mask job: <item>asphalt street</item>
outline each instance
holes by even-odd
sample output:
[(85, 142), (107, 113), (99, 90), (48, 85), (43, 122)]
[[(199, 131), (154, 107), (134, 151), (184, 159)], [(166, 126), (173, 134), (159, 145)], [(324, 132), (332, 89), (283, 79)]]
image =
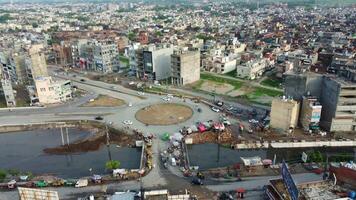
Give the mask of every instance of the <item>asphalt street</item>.
[[(7, 109), (0, 110), (0, 125), (19, 125), (33, 123), (39, 123), (66, 120), (92, 120), (99, 115), (103, 116), (103, 123), (112, 123), (113, 127), (121, 128), (126, 125), (122, 124), (124, 120), (130, 120), (134, 123), (130, 126), (145, 133), (153, 133), (156, 137), (153, 142), (153, 158), (154, 168), (149, 174), (142, 178), (142, 183), (145, 188), (166, 188), (167, 182), (165, 175), (166, 171), (163, 172), (159, 167), (160, 163), (159, 156), (161, 149), (165, 149), (167, 144), (159, 139), (160, 135), (166, 132), (172, 134), (176, 132), (184, 126), (190, 126), (198, 121), (215, 120), (219, 119), (219, 114), (212, 111), (207, 105), (187, 100), (184, 102), (179, 98), (173, 98), (172, 103), (181, 103), (191, 107), (194, 112), (191, 118), (184, 122), (179, 124), (167, 126), (147, 126), (136, 119), (135, 115), (137, 111), (147, 106), (158, 103), (163, 103), (162, 96), (151, 94), (146, 94), (143, 96), (138, 95), (137, 91), (131, 90), (120, 85), (116, 85), (90, 80), (78, 76), (74, 77), (70, 74), (67, 76), (61, 75), (60, 78), (71, 79), (76, 87), (89, 91), (85, 96), (78, 98), (64, 104), (52, 107), (32, 109), (17, 109), (10, 111)], [(218, 183), (206, 186), (207, 189), (214, 191), (224, 191), (233, 190), (239, 187), (243, 187), (249, 190), (260, 190), (267, 183), (269, 179), (277, 178), (279, 177), (256, 177), (247, 179), (241, 182), (225, 183)], [(117, 107), (106, 108), (104, 107), (79, 107), (90, 99), (97, 97), (100, 94), (107, 95), (125, 100), (127, 104)], [(103, 190), (103, 186), (91, 186), (83, 188), (48, 188), (58, 191), (61, 199), (70, 199), (84, 193), (95, 193)], [(113, 183), (106, 186), (109, 191), (138, 190), (140, 186), (139, 181), (126, 181), (128, 182)], [(298, 174), (294, 176), (298, 182), (320, 180), (319, 176), (307, 174)], [(7, 200), (18, 199), (18, 195), (16, 191), (0, 192), (0, 200)], [(260, 195), (259, 192), (251, 192), (251, 200)], [(177, 176), (177, 179), (182, 179), (184, 184), (189, 184), (189, 180)], [(129, 101), (134, 106), (128, 107)], [(202, 109), (202, 112), (197, 112), (198, 108)], [(80, 79), (86, 79), (82, 81)]]

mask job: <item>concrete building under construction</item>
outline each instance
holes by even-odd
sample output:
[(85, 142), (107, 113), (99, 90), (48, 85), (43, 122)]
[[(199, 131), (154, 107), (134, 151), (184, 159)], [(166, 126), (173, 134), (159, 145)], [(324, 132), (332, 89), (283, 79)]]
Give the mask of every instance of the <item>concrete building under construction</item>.
[(271, 118), (271, 122), (270, 123), (271, 127), (277, 130), (282, 131), (287, 131), (291, 128), (296, 128), (298, 124), (299, 115), (300, 107), (300, 103), (294, 100), (283, 97), (282, 99), (274, 99), (272, 102), (271, 115), (270, 113)]
[(300, 118), (300, 123), (304, 130), (311, 131), (318, 131), (319, 129), (319, 125), (321, 114), (322, 106), (316, 97), (310, 96), (303, 96)]
[(187, 51), (181, 50), (177, 50), (179, 51), (174, 51), (174, 52), (171, 57), (171, 63), (172, 77), (171, 75), (172, 84), (179, 85), (183, 85), (187, 84), (192, 83), (199, 80), (200, 78), (200, 52), (198, 51), (193, 51), (185, 50)]

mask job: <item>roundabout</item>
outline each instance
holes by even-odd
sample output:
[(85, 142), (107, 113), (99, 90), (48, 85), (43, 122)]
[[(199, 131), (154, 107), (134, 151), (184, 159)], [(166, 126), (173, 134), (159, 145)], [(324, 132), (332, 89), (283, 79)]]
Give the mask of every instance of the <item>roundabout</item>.
[(139, 121), (147, 125), (169, 125), (178, 124), (186, 121), (191, 118), (193, 114), (193, 110), (188, 106), (182, 104), (174, 103), (159, 103), (161, 104), (156, 104), (145, 107), (141, 109), (135, 114), (135, 118)]

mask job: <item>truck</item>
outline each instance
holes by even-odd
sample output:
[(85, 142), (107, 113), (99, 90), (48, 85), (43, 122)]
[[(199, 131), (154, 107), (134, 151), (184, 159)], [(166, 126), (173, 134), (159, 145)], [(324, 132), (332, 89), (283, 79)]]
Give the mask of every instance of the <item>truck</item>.
[(75, 187), (77, 188), (84, 187), (88, 186), (88, 179), (80, 179), (76, 182)]

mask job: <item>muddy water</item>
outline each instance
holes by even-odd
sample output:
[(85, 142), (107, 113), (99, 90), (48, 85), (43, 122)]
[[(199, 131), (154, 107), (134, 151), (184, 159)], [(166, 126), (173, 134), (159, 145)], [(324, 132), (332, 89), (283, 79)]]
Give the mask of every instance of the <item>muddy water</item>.
[(235, 150), (228, 148), (220, 147), (220, 150), (217, 144), (197, 144), (195, 145), (189, 145), (187, 146), (190, 163), (191, 166), (198, 166), (202, 169), (207, 169), (220, 167), (224, 167), (238, 163), (242, 163), (240, 157), (247, 157), (258, 156), (264, 159), (269, 159), (273, 160), (275, 153), (276, 155), (276, 161), (279, 162), (285, 160), (291, 162), (299, 162), (301, 159), (301, 155), (303, 151), (306, 152), (310, 151), (314, 149), (323, 153), (325, 152), (332, 153), (353, 153), (356, 160), (356, 147), (352, 148), (353, 147), (321, 148), (300, 148), (278, 149), (268, 148), (270, 149), (262, 149), (240, 150)]
[[(60, 130), (54, 129), (49, 130), (42, 130), (4, 133), (0, 134), (0, 169), (16, 169), (22, 171), (30, 171), (35, 174), (50, 174), (65, 178), (76, 178), (90, 175), (89, 169), (92, 168), (92, 173), (105, 174), (105, 162), (109, 159), (107, 146), (105, 146), (98, 150), (92, 152), (78, 153), (66, 155), (49, 155), (44, 153), (42, 149), (54, 147), (61, 145), (62, 140), (61, 137)], [(131, 148), (126, 147), (118, 148), (114, 144), (110, 147), (112, 159), (119, 160), (121, 163), (121, 168), (135, 169), (139, 168), (141, 149)], [(93, 133), (86, 131), (75, 129), (69, 129), (69, 140), (72, 142), (90, 137)]]

